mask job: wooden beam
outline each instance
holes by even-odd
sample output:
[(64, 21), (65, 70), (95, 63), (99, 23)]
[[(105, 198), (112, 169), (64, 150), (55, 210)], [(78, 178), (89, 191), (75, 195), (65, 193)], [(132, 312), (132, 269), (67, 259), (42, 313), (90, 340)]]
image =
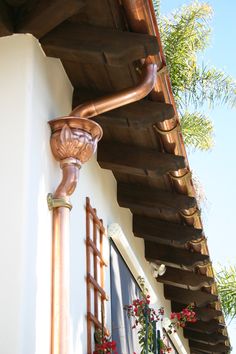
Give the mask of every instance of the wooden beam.
[(173, 285), (178, 287), (183, 288), (194, 290), (198, 290), (202, 287), (204, 286), (208, 286), (214, 283), (214, 278), (203, 275), (193, 272), (174, 268), (170, 267), (167, 267), (165, 274), (157, 278), (157, 281), (168, 285)]
[[(103, 113), (99, 116), (92, 118), (97, 122), (104, 128), (108, 126), (116, 127), (114, 126), (129, 128), (140, 129), (144, 129), (150, 127), (159, 122), (161, 122), (174, 118), (175, 112), (172, 105), (160, 102), (151, 101), (147, 99), (141, 100), (113, 110)], [(82, 88), (77, 89), (75, 88), (73, 95), (73, 109), (80, 104), (85, 102), (91, 100), (107, 95), (108, 93), (90, 89)]]
[(196, 341), (190, 340), (189, 343), (190, 348), (191, 346), (191, 350), (199, 350), (206, 353), (228, 353), (230, 348), (227, 346), (223, 344), (211, 345), (203, 343), (198, 342)]
[[(198, 320), (194, 325), (196, 325), (195, 328), (196, 330), (197, 326), (197, 322), (199, 324), (200, 321), (206, 322), (211, 321), (211, 320), (220, 316), (222, 316), (222, 312), (213, 308), (207, 307), (195, 307), (194, 312), (195, 310)], [(186, 308), (188, 304), (182, 304), (172, 301), (171, 307), (173, 312), (180, 312), (185, 306)]]
[(166, 153), (161, 153), (153, 149), (146, 149), (141, 147), (135, 146), (126, 145), (119, 143), (105, 142), (101, 141), (98, 146), (98, 150), (97, 159), (99, 164), (102, 168), (109, 169), (115, 172), (127, 173), (129, 174), (141, 176), (150, 176), (154, 177), (158, 176), (162, 176), (171, 171), (176, 171), (180, 169), (185, 167), (185, 161), (184, 157), (170, 154)]
[(103, 127), (108, 126), (106, 125), (129, 127), (136, 129), (141, 129), (149, 127), (159, 122), (162, 122), (173, 118), (175, 113), (172, 105), (164, 103), (151, 101), (147, 100), (143, 100), (121, 107), (117, 109), (106, 112), (98, 116), (93, 119), (97, 122)]
[(133, 231), (135, 236), (144, 238), (146, 240), (159, 243), (182, 245), (187, 244), (185, 243), (192, 240), (196, 240), (202, 237), (202, 229), (196, 229), (191, 226), (187, 226), (159, 220), (158, 219), (134, 214), (133, 217)]
[[(199, 332), (210, 334), (220, 330), (222, 330), (226, 327), (223, 324), (219, 323), (219, 321), (215, 319), (213, 319), (207, 322), (206, 321), (202, 321), (199, 319), (198, 320), (196, 323), (192, 324), (193, 323), (188, 323), (186, 326), (187, 329), (193, 330)], [(198, 315), (197, 314), (197, 318), (199, 318)]]
[(175, 301), (183, 304), (187, 303), (188, 304), (193, 303), (197, 305), (195, 306), (204, 306), (211, 302), (217, 301), (218, 300), (218, 296), (202, 291), (198, 290), (195, 291), (189, 290), (184, 289), (173, 286), (168, 285), (164, 285), (164, 295), (166, 299)]
[(60, 58), (60, 59), (85, 63), (97, 63), (106, 64), (114, 66), (124, 66), (125, 63), (130, 63), (141, 58), (145, 58), (149, 55), (158, 54), (159, 49), (156, 37), (148, 35), (129, 32), (125, 32), (117, 30), (84, 25), (79, 25), (75, 23), (65, 23), (55, 29), (44, 37), (41, 41), (45, 53), (49, 56)]
[(178, 212), (182, 210), (196, 207), (196, 200), (195, 198), (184, 195), (173, 193), (142, 185), (125, 183), (118, 183), (117, 190), (118, 202), (121, 207), (125, 207), (135, 211), (148, 213), (148, 211), (154, 211), (154, 209), (172, 210), (174, 212)]
[[(42, 0), (34, 3), (30, 6), (26, 5), (18, 21), (16, 28), (16, 32), (25, 33), (30, 33), (39, 39), (70, 17), (78, 13), (78, 11), (85, 5), (85, 0), (56, 0), (50, 1), (46, 0)], [(70, 34), (73, 36), (73, 33)]]
[(9, 6), (3, 1), (0, 1), (0, 37), (5, 36), (11, 35), (13, 32), (13, 26), (12, 21), (11, 10)]
[(27, 2), (27, 0), (5, 0), (6, 3), (11, 6), (16, 7), (22, 6), (23, 4)]
[(225, 341), (229, 338), (218, 332), (215, 332), (211, 334), (204, 333), (198, 332), (192, 330), (186, 329), (184, 329), (184, 337), (192, 340), (207, 344), (214, 345), (221, 343), (225, 343)]
[(198, 253), (193, 253), (186, 249), (177, 248), (161, 244), (153, 243), (154, 242), (145, 241), (145, 256), (148, 261), (156, 262), (158, 264), (162, 263), (168, 266), (171, 266), (179, 268), (188, 269), (194, 269), (198, 265), (203, 265), (209, 263), (209, 256)]

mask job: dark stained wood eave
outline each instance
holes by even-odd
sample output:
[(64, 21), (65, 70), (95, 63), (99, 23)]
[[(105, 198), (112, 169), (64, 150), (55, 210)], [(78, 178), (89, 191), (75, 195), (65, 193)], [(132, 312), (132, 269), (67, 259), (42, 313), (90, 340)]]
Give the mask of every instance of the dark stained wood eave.
[[(193, 329), (191, 324), (185, 329), (203, 334), (210, 331), (210, 326), (219, 329), (218, 316), (222, 317), (222, 312), (213, 308), (214, 295), (201, 290), (202, 286), (210, 286), (213, 278), (197, 274), (198, 266), (202, 266), (209, 270), (210, 262), (207, 249), (198, 244), (194, 252), (187, 249), (189, 244), (204, 237), (202, 230), (189, 226), (183, 225), (183, 211), (197, 208), (191, 181), (187, 178), (181, 179), (183, 188), (176, 187), (177, 183), (173, 176), (173, 172), (181, 169), (189, 170), (180, 131), (175, 130), (177, 123), (173, 100), (171, 104), (164, 102), (164, 94), (160, 91), (153, 102), (150, 97), (129, 105), (102, 114), (94, 118), (104, 129), (104, 138), (97, 156), (102, 167), (112, 169), (118, 183), (118, 200), (121, 206), (130, 208), (134, 215), (133, 224), (135, 235), (145, 239), (145, 258), (158, 264), (163, 263), (170, 267), (160, 281), (165, 284), (165, 289), (172, 300), (172, 307), (183, 309), (195, 295), (197, 304), (206, 304), (195, 309), (199, 320)], [(78, 95), (80, 100), (85, 91), (90, 93), (86, 99), (96, 98), (103, 93), (113, 93), (138, 83), (140, 64), (135, 60), (143, 58), (150, 54), (158, 54), (161, 44), (151, 35), (130, 32), (124, 10), (118, 1), (108, 0), (53, 0), (49, 2), (40, 0), (35, 2), (30, 0), (0, 0), (0, 36), (8, 35), (13, 32), (32, 33), (40, 40), (45, 51), (48, 55), (60, 58), (74, 87), (74, 104), (78, 104)], [(163, 143), (160, 132), (155, 128), (161, 123), (173, 128), (175, 132), (167, 145)], [(200, 346), (199, 341), (190, 341), (191, 352), (200, 353), (209, 353), (209, 349)], [(224, 352), (219, 344), (210, 347), (210, 353)], [(164, 153), (170, 150), (181, 151), (181, 156)], [(168, 77), (161, 74), (159, 78), (164, 78), (160, 86), (168, 81)], [(117, 145), (124, 160), (119, 157)], [(184, 295), (185, 304), (179, 300)], [(225, 353), (228, 347), (224, 347)]]
[[(207, 334), (211, 334), (217, 331), (221, 331), (226, 328), (225, 327), (225, 326), (219, 322), (220, 321), (216, 319), (212, 319), (206, 322), (207, 321), (201, 321), (199, 318), (198, 321), (195, 323), (187, 323), (186, 328), (187, 329), (192, 330), (196, 332), (206, 333)], [(196, 308), (196, 312), (198, 312), (197, 310)], [(194, 325), (195, 324), (197, 325)]]
[(194, 303), (195, 305), (199, 307), (207, 305), (209, 303), (214, 302), (218, 300), (218, 296), (203, 291), (197, 290), (195, 291), (184, 289), (177, 287), (169, 285), (164, 285), (164, 294), (166, 299), (171, 300), (185, 304), (186, 303), (191, 304), (189, 303)]
[(22, 33), (30, 33), (39, 39), (51, 31), (56, 27), (72, 16), (78, 13), (81, 8), (85, 6), (86, 0), (54, 0), (52, 1), (26, 1), (22, 8), (21, 15), (17, 20), (15, 28), (15, 32)]
[(49, 56), (71, 61), (96, 64), (98, 63), (113, 66), (122, 66), (126, 63), (145, 58), (149, 55), (157, 54), (159, 50), (157, 41), (155, 37), (148, 35), (103, 28), (97, 27), (96, 26), (80, 25), (73, 23), (65, 23), (52, 31), (40, 40), (45, 53)]
[(150, 127), (159, 122), (164, 122), (164, 121), (173, 119), (175, 114), (173, 106), (170, 104), (143, 99), (137, 102), (121, 107), (117, 109), (106, 112), (94, 118), (94, 120), (100, 124), (104, 129), (108, 126), (120, 127), (131, 128), (140, 130), (145, 128)]
[(194, 331), (189, 329), (184, 329), (184, 336), (185, 338), (204, 343), (211, 345), (215, 345), (221, 343), (225, 344), (225, 342), (228, 338), (222, 334), (218, 332), (213, 332), (215, 333), (210, 334), (199, 332)]
[(117, 199), (120, 206), (128, 208), (133, 211), (138, 210), (139, 212), (151, 210), (158, 208), (165, 210), (171, 209), (175, 212), (178, 212), (182, 210), (193, 208), (196, 206), (196, 199), (188, 196), (161, 190), (155, 188), (151, 188), (147, 186), (141, 186), (137, 184), (125, 183), (118, 183), (117, 190)]
[[(176, 171), (180, 169), (185, 167), (185, 161), (183, 157), (159, 152), (154, 149), (150, 149), (118, 143), (106, 142), (101, 141), (98, 146), (98, 151), (97, 158), (99, 165), (103, 168), (112, 170), (114, 172), (118, 172), (141, 176), (151, 176), (155, 177), (158, 176), (160, 177), (171, 171)], [(134, 160), (133, 156), (137, 156)]]
[(202, 288), (204, 286), (208, 286), (213, 284), (214, 282), (214, 278), (203, 275), (190, 271), (183, 270), (170, 267), (167, 267), (166, 270), (165, 274), (161, 276), (158, 276), (157, 281), (168, 285), (171, 285), (192, 290), (198, 290)]
[(207, 265), (209, 262), (209, 255), (203, 255), (200, 253), (195, 253), (191, 252), (187, 249), (177, 248), (167, 245), (154, 243), (155, 242), (145, 241), (145, 256), (148, 261), (155, 262), (158, 264), (162, 263), (168, 266), (173, 266), (174, 267), (192, 270), (199, 265)]
[(221, 344), (211, 345), (203, 343), (201, 343), (197, 341), (190, 340), (189, 343), (190, 346), (192, 350), (196, 349), (206, 353), (228, 353), (230, 348), (224, 344), (220, 343)]
[(201, 229), (196, 229), (193, 227), (165, 221), (159, 220), (156, 218), (139, 215), (133, 213), (133, 231), (135, 236), (144, 238), (146, 241), (150, 241), (158, 243), (163, 243), (177, 245), (185, 245), (187, 242), (200, 239), (203, 237)]
[[(193, 327), (196, 329), (198, 326), (202, 326), (202, 325), (198, 323), (202, 321), (205, 322), (207, 322), (206, 323), (219, 317), (222, 316), (222, 311), (216, 309), (207, 305), (208, 306), (199, 307), (195, 307), (194, 312), (195, 310), (198, 320), (195, 324), (197, 325)], [(183, 304), (172, 301), (171, 306), (173, 312), (178, 312), (182, 310), (184, 308), (182, 307), (186, 307), (189, 305), (187, 303)]]

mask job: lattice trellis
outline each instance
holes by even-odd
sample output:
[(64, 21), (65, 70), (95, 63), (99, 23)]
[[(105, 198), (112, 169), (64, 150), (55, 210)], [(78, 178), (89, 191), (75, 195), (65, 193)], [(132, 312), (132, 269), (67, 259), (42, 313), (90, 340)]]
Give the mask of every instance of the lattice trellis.
[(87, 344), (88, 354), (92, 354), (92, 336), (95, 330), (98, 329), (104, 330), (106, 334), (107, 332), (104, 325), (104, 317), (105, 301), (109, 299), (104, 289), (104, 276), (106, 263), (103, 257), (103, 246), (105, 234), (105, 229), (102, 220), (97, 217), (96, 209), (92, 208), (90, 204), (90, 200), (87, 196), (86, 201), (86, 245), (87, 283)]

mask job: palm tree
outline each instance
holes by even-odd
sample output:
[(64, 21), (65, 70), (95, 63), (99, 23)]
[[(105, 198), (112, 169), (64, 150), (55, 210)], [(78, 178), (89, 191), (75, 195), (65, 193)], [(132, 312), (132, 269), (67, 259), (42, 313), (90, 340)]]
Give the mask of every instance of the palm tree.
[(154, 7), (160, 27), (160, 33), (164, 46), (164, 50), (172, 84), (173, 93), (176, 101), (181, 120), (182, 129), (186, 144), (188, 146), (204, 150), (209, 150), (213, 145), (213, 123), (202, 111), (203, 107), (212, 108), (217, 105), (222, 104), (226, 104), (230, 106), (236, 106), (236, 82), (231, 77), (220, 70), (213, 67), (209, 67), (203, 64), (199, 65), (198, 61), (199, 56), (209, 44), (211, 31), (210, 22), (213, 12), (211, 6), (206, 3), (194, 2), (189, 5), (184, 6), (173, 12), (168, 17), (160, 16), (160, 0), (154, 0)]
[(231, 265), (227, 267), (225, 266), (220, 266), (219, 270), (216, 273), (216, 277), (218, 290), (221, 300), (221, 302), (225, 316), (225, 317), (231, 321), (236, 318), (236, 266)]

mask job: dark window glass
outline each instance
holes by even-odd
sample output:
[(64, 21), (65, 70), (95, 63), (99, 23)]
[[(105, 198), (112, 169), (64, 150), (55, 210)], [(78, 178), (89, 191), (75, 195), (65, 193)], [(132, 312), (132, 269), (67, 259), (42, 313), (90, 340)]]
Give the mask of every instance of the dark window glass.
[(116, 341), (117, 345), (117, 350), (119, 354), (133, 354), (134, 352), (138, 353), (140, 352), (140, 348), (138, 344), (138, 339), (137, 332), (131, 328), (131, 323), (127, 316), (126, 312), (124, 310), (124, 306), (129, 304), (135, 299), (140, 297), (140, 289), (136, 281), (132, 275), (127, 265), (123, 259), (115, 246), (113, 242), (111, 242), (111, 263), (110, 261), (111, 269), (111, 304), (112, 326), (112, 338)]

